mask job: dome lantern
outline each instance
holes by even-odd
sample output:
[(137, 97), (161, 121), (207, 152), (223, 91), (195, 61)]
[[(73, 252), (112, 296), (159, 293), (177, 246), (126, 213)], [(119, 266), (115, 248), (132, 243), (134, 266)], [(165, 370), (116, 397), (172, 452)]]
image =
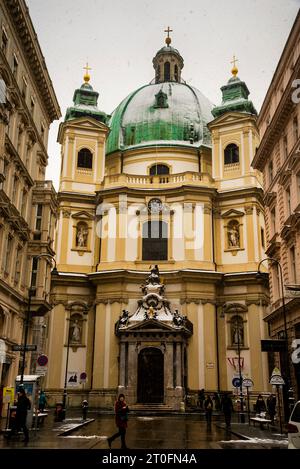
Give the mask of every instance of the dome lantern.
[(166, 45), (158, 51), (156, 55), (153, 59), (153, 64), (155, 71), (155, 83), (170, 82), (174, 82), (181, 83), (181, 71), (184, 65), (184, 61), (179, 52), (179, 51), (171, 46), (171, 39), (169, 33), (173, 31), (168, 27), (164, 32), (167, 32), (167, 36), (165, 40)]

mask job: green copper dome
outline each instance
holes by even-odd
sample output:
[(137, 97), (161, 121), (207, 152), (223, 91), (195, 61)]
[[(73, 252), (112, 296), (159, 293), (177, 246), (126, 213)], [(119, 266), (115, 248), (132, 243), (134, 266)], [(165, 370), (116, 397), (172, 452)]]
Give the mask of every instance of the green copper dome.
[(211, 111), (213, 107), (212, 103), (197, 89), (184, 83), (167, 81), (165, 82), (146, 85), (127, 96), (115, 110), (108, 124), (111, 130), (108, 138), (106, 152), (108, 154), (118, 150), (123, 150), (131, 148), (160, 145), (160, 146), (177, 146), (198, 147), (202, 144), (211, 145), (210, 134), (206, 124), (213, 119)]

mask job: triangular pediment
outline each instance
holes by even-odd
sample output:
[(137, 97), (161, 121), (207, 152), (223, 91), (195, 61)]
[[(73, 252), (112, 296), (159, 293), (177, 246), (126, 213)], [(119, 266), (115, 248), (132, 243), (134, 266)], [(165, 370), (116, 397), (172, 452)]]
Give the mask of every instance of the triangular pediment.
[(71, 128), (72, 126), (76, 127), (80, 126), (82, 129), (82, 127), (92, 129), (96, 128), (106, 130), (109, 128), (103, 123), (91, 117), (85, 116), (84, 117), (76, 118), (67, 121), (63, 124), (70, 126)]
[[(132, 325), (130, 325), (123, 329), (124, 331), (129, 332), (137, 331), (141, 332), (145, 331), (146, 332), (150, 330), (165, 331), (170, 331), (174, 332), (174, 328), (171, 324), (169, 325), (164, 322), (158, 320), (152, 319), (145, 319), (147, 320), (137, 322)], [(119, 332), (123, 332), (121, 328)]]
[(231, 218), (240, 217), (245, 215), (244, 212), (239, 211), (235, 209), (230, 209), (221, 215), (222, 218)]
[(75, 133), (77, 132), (75, 131), (85, 129), (86, 131), (101, 132), (108, 134), (110, 130), (108, 126), (101, 122), (91, 117), (84, 116), (84, 117), (77, 118), (73, 119), (60, 123), (59, 128), (57, 142), (62, 143), (64, 133), (68, 130)]
[(96, 218), (93, 215), (86, 211), (79, 211), (81, 212), (77, 212), (73, 214), (72, 213), (72, 218), (84, 220), (93, 220)]
[(226, 112), (220, 116), (208, 123), (208, 127), (210, 128), (215, 126), (219, 126), (223, 125), (236, 123), (240, 124), (243, 121), (256, 120), (256, 116), (248, 113), (240, 112), (228, 111), (230, 112)]

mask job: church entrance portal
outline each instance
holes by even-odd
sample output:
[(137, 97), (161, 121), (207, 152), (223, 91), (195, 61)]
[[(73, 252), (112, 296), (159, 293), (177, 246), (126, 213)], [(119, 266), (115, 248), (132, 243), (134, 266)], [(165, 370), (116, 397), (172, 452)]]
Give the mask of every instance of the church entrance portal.
[(164, 354), (157, 348), (151, 347), (142, 349), (138, 357), (138, 374), (137, 397), (138, 403), (162, 403), (164, 400)]

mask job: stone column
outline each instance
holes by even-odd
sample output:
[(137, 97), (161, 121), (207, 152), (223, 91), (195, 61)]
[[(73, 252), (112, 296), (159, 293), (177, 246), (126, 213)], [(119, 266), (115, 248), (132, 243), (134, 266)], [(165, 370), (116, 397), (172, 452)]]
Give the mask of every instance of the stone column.
[(125, 365), (126, 367), (125, 358), (125, 349), (126, 345), (123, 341), (120, 345), (120, 350), (119, 375), (119, 387), (125, 387)]
[(176, 387), (181, 387), (182, 385), (182, 359), (181, 344), (182, 343), (178, 342), (176, 344)]
[(137, 382), (137, 357), (136, 344), (134, 343), (129, 343), (128, 348), (128, 379), (127, 396), (127, 400), (129, 404), (133, 404), (135, 403), (137, 398), (136, 394)]
[(173, 388), (173, 343), (167, 343), (166, 345), (165, 360), (165, 370), (166, 388)]

